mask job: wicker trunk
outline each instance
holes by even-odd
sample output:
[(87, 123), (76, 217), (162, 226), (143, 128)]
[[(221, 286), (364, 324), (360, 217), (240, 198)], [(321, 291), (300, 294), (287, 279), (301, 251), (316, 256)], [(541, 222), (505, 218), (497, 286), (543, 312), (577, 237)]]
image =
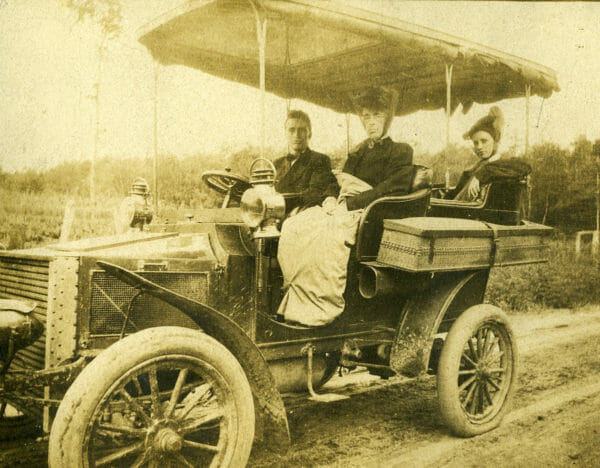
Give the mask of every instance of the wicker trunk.
[(382, 264), (413, 272), (434, 271), (448, 271), (485, 268), (547, 261), (547, 238), (553, 229), (537, 224), (529, 223), (518, 226), (505, 226), (465, 219), (428, 217), (430, 218), (408, 218), (399, 220), (389, 219), (384, 221), (384, 231), (378, 254), (377, 261)]

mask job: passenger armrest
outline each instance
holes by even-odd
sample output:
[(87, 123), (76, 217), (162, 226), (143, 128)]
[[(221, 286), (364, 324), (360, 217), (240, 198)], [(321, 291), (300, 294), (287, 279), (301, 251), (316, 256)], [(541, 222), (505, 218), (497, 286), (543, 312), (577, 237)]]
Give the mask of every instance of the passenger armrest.
[(383, 219), (399, 219), (408, 217), (425, 216), (429, 203), (431, 190), (427, 189), (420, 189), (413, 193), (406, 195), (384, 197), (376, 200), (366, 207), (359, 222), (356, 245), (356, 252), (357, 258), (361, 261), (373, 260), (377, 254), (383, 230)]

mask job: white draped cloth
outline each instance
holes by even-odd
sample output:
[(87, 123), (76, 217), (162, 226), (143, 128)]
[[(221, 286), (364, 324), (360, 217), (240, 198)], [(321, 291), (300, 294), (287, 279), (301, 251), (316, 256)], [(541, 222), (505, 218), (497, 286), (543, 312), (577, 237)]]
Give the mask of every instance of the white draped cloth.
[(278, 252), (278, 260), (283, 274), (285, 294), (278, 311), (286, 320), (309, 326), (320, 326), (328, 324), (343, 312), (345, 304), (343, 296), (346, 285), (348, 262), (351, 248), (355, 242), (357, 228), (362, 210), (348, 211), (343, 200), (348, 197), (372, 188), (369, 184), (347, 173), (338, 173), (336, 177), (341, 188), (337, 206), (331, 210), (318, 206), (311, 207), (287, 219), (282, 226)]

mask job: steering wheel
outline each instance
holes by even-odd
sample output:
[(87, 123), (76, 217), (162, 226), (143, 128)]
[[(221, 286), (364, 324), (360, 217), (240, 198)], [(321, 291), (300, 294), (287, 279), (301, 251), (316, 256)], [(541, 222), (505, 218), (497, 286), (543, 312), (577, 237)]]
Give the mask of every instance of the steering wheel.
[(202, 174), (202, 180), (212, 189), (224, 195), (224, 199), (221, 208), (227, 208), (231, 199), (240, 200), (242, 195), (247, 189), (251, 188), (248, 178), (228, 171), (212, 170), (214, 171), (207, 171)]

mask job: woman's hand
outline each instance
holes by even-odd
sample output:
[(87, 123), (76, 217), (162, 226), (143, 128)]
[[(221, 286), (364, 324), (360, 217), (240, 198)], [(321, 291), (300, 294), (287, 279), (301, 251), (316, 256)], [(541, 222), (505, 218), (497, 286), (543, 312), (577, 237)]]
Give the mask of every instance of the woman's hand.
[(333, 213), (337, 206), (337, 202), (335, 197), (329, 196), (331, 197), (327, 197), (322, 203), (322, 206), (327, 214), (331, 215)]
[(475, 177), (473, 177), (469, 184), (468, 191), (469, 197), (474, 200), (477, 199), (480, 193), (480, 184), (479, 180)]

